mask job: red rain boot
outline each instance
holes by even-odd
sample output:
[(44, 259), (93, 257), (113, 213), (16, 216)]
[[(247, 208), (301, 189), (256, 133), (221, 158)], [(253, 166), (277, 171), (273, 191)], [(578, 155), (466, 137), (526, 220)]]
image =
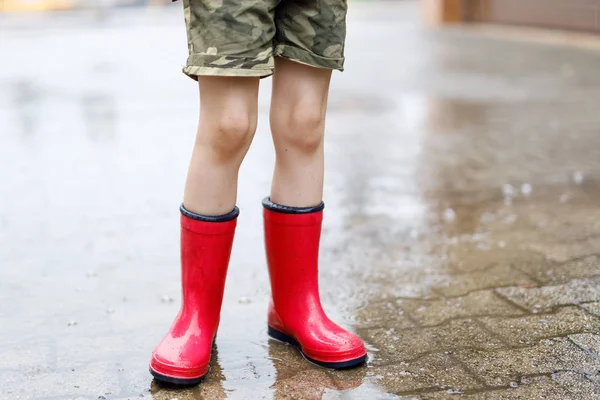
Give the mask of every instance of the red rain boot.
[(364, 363), (366, 359), (366, 350), (362, 341), (356, 336), (337, 325), (327, 317), (321, 306), (318, 288), (318, 255), (321, 230), (323, 203), (316, 207), (304, 208), (295, 208), (278, 205), (266, 198), (263, 202), (266, 252), (272, 291), (272, 300), (269, 307), (268, 318), (268, 334), (275, 339), (297, 346), (305, 358), (318, 365), (336, 369), (353, 367)]
[(199, 383), (208, 372), (212, 346), (218, 328), (227, 270), (239, 211), (237, 207), (230, 213), (219, 217), (200, 216), (185, 210), (182, 204), (181, 209), (181, 256), (182, 278), (182, 306), (170, 330), (153, 352), (150, 364), (150, 371), (156, 380), (179, 385), (193, 385)]

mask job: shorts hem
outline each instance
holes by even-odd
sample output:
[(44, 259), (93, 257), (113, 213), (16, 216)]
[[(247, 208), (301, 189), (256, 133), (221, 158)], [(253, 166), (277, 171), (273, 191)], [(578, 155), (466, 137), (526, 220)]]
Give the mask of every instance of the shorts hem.
[[(186, 65), (183, 69), (183, 73), (196, 80), (198, 76), (215, 76), (238, 77), (257, 77), (261, 78), (269, 76), (273, 74), (273, 62), (270, 54), (262, 63), (253, 67), (244, 65), (251, 61), (257, 61), (252, 59), (243, 57), (227, 56), (203, 54), (193, 54), (188, 57)], [(220, 61), (225, 57), (236, 65), (215, 65), (214, 63)]]
[(318, 68), (328, 69), (342, 71), (344, 70), (345, 57), (337, 58), (323, 57), (301, 48), (295, 46), (283, 44), (275, 44), (274, 56), (277, 56), (306, 65)]
[(267, 77), (273, 74), (273, 70), (258, 70), (238, 68), (208, 67), (202, 66), (186, 66), (181, 70), (184, 74), (195, 80), (198, 80), (198, 76), (212, 76), (235, 77), (257, 77), (262, 78)]

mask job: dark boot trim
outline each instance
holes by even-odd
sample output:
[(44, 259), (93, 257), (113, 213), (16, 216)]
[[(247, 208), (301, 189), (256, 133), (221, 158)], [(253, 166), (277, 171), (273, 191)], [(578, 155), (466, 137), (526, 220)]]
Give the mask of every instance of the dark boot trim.
[(218, 216), (208, 216), (196, 214), (185, 209), (183, 203), (182, 203), (180, 207), (180, 211), (182, 215), (188, 218), (195, 220), (206, 222), (227, 222), (233, 220), (237, 218), (239, 214), (239, 208), (236, 206), (230, 213)]
[(277, 204), (271, 201), (270, 197), (266, 197), (262, 202), (263, 207), (271, 211), (280, 213), (291, 214), (307, 214), (319, 212), (323, 210), (325, 206), (323, 202), (315, 206), (309, 207), (293, 207)]

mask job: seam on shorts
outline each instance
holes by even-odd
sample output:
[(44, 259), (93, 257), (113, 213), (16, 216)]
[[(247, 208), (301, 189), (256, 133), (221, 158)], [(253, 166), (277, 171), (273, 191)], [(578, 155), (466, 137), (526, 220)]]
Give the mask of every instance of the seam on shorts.
[(323, 57), (309, 51), (296, 46), (284, 44), (277, 44), (276, 42), (274, 50), (274, 56), (278, 56), (313, 67), (343, 71), (343, 68), (345, 57), (335, 58)]

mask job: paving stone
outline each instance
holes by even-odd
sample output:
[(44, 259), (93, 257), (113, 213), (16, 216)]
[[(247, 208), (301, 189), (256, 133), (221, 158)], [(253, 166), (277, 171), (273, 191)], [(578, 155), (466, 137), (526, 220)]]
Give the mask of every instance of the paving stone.
[(377, 367), (373, 368), (378, 384), (383, 387), (387, 392), (396, 393), (404, 393), (427, 388), (438, 388), (446, 390), (450, 388), (463, 390), (481, 388), (482, 384), (472, 377), (461, 365), (457, 363), (447, 355), (442, 353), (428, 355), (413, 362), (408, 363), (402, 362), (383, 367)]
[[(587, 351), (581, 351), (579, 347), (570, 343), (562, 337), (561, 339), (544, 340), (540, 342), (541, 348), (547, 347), (548, 353), (560, 360), (561, 369), (566, 369), (587, 374), (588, 375), (594, 375), (600, 371), (600, 358), (590, 353), (590, 349), (588, 346)], [(585, 338), (592, 339), (594, 336), (597, 340), (597, 335), (585, 334), (571, 336), (586, 337), (581, 340), (582, 345), (590, 345), (591, 341), (586, 341)]]
[(324, 393), (328, 389), (336, 389), (335, 383), (325, 369), (315, 369), (302, 371), (289, 378), (278, 378), (273, 385), (274, 394), (274, 398), (279, 400), (290, 399), (299, 399), (316, 400), (321, 399)]
[(455, 352), (455, 356), (477, 374), (480, 379), (484, 380), (487, 385), (494, 386), (506, 386), (512, 381), (518, 381), (523, 375), (544, 374), (567, 369), (582, 373), (593, 374), (600, 368), (600, 360), (582, 351), (572, 344), (563, 339), (541, 340), (536, 346), (512, 349), (503, 349), (490, 351), (476, 350), (460, 350)]
[[(224, 388), (221, 381), (224, 377), (217, 375), (217, 378), (211, 378), (210, 373), (204, 381), (193, 390), (182, 390), (177, 388), (164, 385), (160, 385), (153, 381), (150, 389), (151, 393), (142, 398), (138, 396), (129, 397), (129, 399), (137, 399), (141, 400), (146, 398), (154, 400), (171, 400), (175, 399), (182, 400), (193, 400), (204, 399), (225, 400), (227, 397), (227, 392)], [(112, 397), (107, 397), (107, 399), (112, 399)]]
[(534, 243), (530, 245), (530, 248), (545, 255), (549, 259), (558, 262), (565, 262), (572, 259), (600, 253), (600, 237), (593, 237), (569, 243), (561, 241), (560, 242), (538, 243)]
[(414, 327), (415, 325), (405, 314), (404, 310), (394, 301), (382, 301), (384, 302), (369, 303), (368, 307), (363, 308), (356, 313), (356, 320), (360, 325), (362, 329), (370, 327), (393, 327), (397, 329), (402, 329)]
[[(384, 263), (374, 265), (369, 274), (368, 280), (386, 289), (379, 291), (371, 295), (374, 301), (379, 302), (386, 301), (397, 298), (421, 298), (434, 295), (432, 288), (442, 285), (450, 279), (446, 273), (440, 274), (438, 269), (430, 266), (426, 268), (416, 265), (414, 261), (406, 262), (392, 262), (388, 261)], [(400, 285), (395, 285), (385, 286), (391, 281), (403, 283)], [(424, 282), (429, 283), (424, 286)]]
[(279, 342), (273, 339), (269, 340), (269, 346), (268, 351), (269, 357), (273, 362), (274, 366), (277, 371), (279, 377), (284, 378), (291, 376), (300, 371), (313, 368), (317, 368), (313, 364), (307, 363), (300, 353), (291, 346), (287, 344)]
[(520, 315), (524, 313), (516, 307), (512, 306), (498, 297), (490, 290), (472, 292), (462, 297), (452, 298), (444, 298), (429, 300), (401, 300), (400, 305), (412, 318), (421, 324), (426, 325), (437, 325), (449, 319), (491, 315), (504, 316)]
[(554, 263), (548, 263), (544, 265), (540, 264), (533, 265), (528, 268), (526, 272), (537, 280), (543, 283), (556, 283), (568, 281), (577, 278), (582, 278), (596, 276), (600, 275), (600, 256), (596, 255), (592, 255), (579, 259), (573, 260), (558, 264)]
[(560, 305), (569, 305), (600, 300), (600, 278), (592, 279), (576, 279), (562, 284), (532, 288), (512, 287), (495, 289), (498, 293), (504, 296), (511, 301), (534, 312), (544, 311)]
[[(507, 230), (507, 225), (499, 221), (495, 226), (489, 228), (489, 232), (494, 236), (477, 233), (466, 235), (460, 235), (451, 239), (444, 250), (448, 255), (446, 268), (451, 273), (468, 273), (481, 272), (504, 266), (516, 266), (519, 270), (522, 266), (535, 265), (545, 265), (548, 261), (545, 256), (521, 245), (537, 238), (538, 232), (526, 233), (520, 230), (515, 230), (514, 225), (509, 225)], [(504, 215), (496, 217), (501, 221), (508, 216)]]
[(503, 343), (472, 320), (454, 320), (440, 326), (402, 330), (388, 329), (377, 329), (368, 331), (366, 337), (368, 341), (381, 351), (377, 358), (392, 359), (403, 361), (410, 360), (424, 353), (444, 351), (463, 348), (491, 349), (503, 347)]
[[(599, 358), (600, 358), (600, 335), (596, 334), (583, 333), (581, 334), (570, 335), (569, 338), (571, 340), (580, 348), (589, 353)], [(600, 330), (596, 330), (596, 332), (600, 332)]]
[[(578, 190), (574, 191), (570, 191), (566, 198), (570, 201), (563, 202), (559, 199), (560, 205), (553, 204), (552, 202), (546, 202), (546, 204), (536, 204), (533, 210), (529, 211), (530, 223), (537, 228), (532, 241), (524, 242), (529, 244), (538, 242), (541, 239), (547, 240), (544, 246), (550, 246), (553, 244), (567, 245), (586, 241), (597, 236), (600, 231), (600, 211), (594, 203), (594, 199), (589, 197), (584, 191)], [(548, 188), (548, 197), (552, 197), (552, 189)]]
[(337, 388), (341, 390), (350, 390), (356, 388), (364, 383), (370, 383), (375, 382), (376, 378), (381, 372), (379, 368), (375, 367), (374, 368), (370, 363), (366, 366), (344, 370), (327, 370), (327, 373), (333, 384)]
[(508, 318), (504, 317), (485, 317), (479, 319), (489, 330), (501, 336), (503, 340), (511, 345), (516, 346), (532, 343), (540, 339), (547, 338), (565, 336), (569, 334), (583, 332), (596, 332), (600, 331), (600, 318), (594, 317), (577, 307), (573, 306), (559, 309), (556, 313), (550, 314), (539, 314)]
[(534, 285), (536, 281), (519, 271), (508, 265), (494, 265), (491, 268), (463, 274), (450, 276), (448, 281), (442, 286), (435, 286), (436, 292), (440, 293), (444, 296), (460, 296), (472, 291), (505, 286)]
[(595, 374), (587, 374), (586, 377), (589, 380), (599, 386), (600, 386), (600, 371), (599, 371)]
[(586, 310), (590, 313), (600, 317), (600, 302), (594, 302), (592, 303), (582, 304), (579, 306)]
[(559, 371), (559, 372), (552, 374), (552, 379), (556, 382), (563, 386), (578, 399), (600, 399), (600, 385), (595, 384), (595, 383), (587, 378), (586, 375), (570, 371)]
[(424, 394), (414, 398), (422, 400), (452, 399), (479, 400), (575, 400), (584, 400), (581, 398), (572, 396), (567, 390), (556, 383), (546, 376), (527, 378), (528, 383), (523, 383), (519, 382), (518, 386), (499, 389), (470, 394), (452, 395), (446, 391), (442, 391), (434, 393)]
[[(451, 248), (448, 263), (448, 270), (452, 273), (460, 272), (465, 273), (470, 273), (481, 272), (492, 269), (521, 263), (534, 264), (542, 264), (547, 262), (546, 258), (527, 249), (523, 250), (505, 243), (503, 248), (497, 247), (497, 242), (503, 240), (497, 240), (493, 242), (489, 238), (486, 242)], [(484, 247), (483, 251), (480, 247)]]

